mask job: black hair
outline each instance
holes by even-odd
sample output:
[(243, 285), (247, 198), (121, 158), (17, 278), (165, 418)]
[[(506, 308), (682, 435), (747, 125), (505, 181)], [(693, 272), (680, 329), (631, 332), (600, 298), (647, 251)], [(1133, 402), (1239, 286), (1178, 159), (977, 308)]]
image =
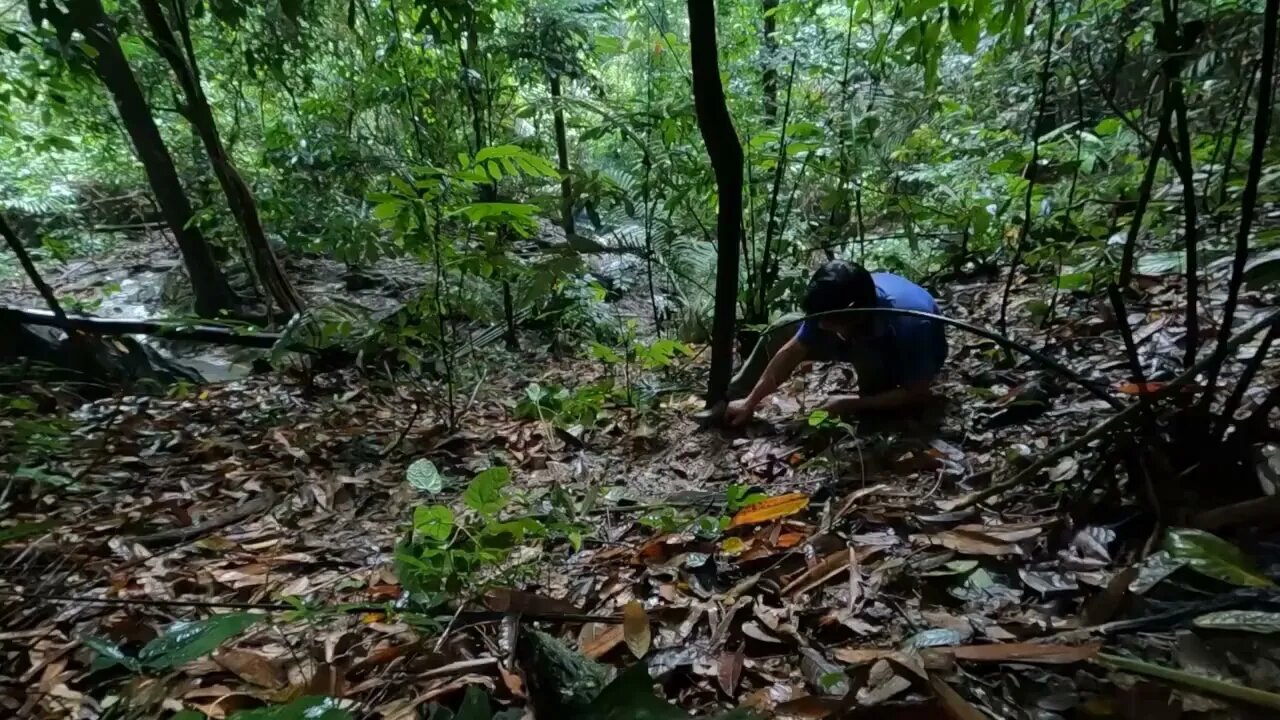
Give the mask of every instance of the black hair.
[(861, 264), (833, 259), (817, 269), (808, 284), (802, 303), (802, 310), (808, 315), (851, 307), (875, 307), (877, 299), (877, 291), (870, 273)]

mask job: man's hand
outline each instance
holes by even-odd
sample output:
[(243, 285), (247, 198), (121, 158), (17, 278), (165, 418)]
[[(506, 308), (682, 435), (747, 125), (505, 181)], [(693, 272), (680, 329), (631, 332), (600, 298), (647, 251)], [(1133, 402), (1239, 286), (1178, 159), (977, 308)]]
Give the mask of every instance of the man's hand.
[(750, 421), (754, 414), (755, 406), (746, 400), (734, 400), (728, 404), (725, 413), (725, 418), (726, 424), (730, 427), (738, 427), (744, 425)]

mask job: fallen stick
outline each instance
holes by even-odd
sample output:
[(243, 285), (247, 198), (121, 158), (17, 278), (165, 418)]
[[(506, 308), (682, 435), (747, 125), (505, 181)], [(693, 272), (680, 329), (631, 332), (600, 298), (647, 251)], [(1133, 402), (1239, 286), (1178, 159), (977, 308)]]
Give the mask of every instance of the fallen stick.
[(128, 542), (136, 543), (148, 547), (156, 547), (184, 541), (199, 537), (232, 524), (239, 522), (251, 516), (269, 509), (276, 501), (276, 493), (268, 488), (255, 498), (223, 514), (216, 516), (205, 522), (188, 527), (178, 528), (151, 534), (127, 538)]
[[(1022, 484), (1037, 475), (1052, 463), (1102, 437), (1114, 429), (1131, 421), (1143, 411), (1144, 403), (1138, 401), (1094, 427), (1079, 438), (1050, 452), (1021, 472), (1011, 478), (954, 500), (938, 504), (944, 511), (963, 510)], [(1213, 353), (1203, 358), (1184, 373), (1149, 395), (1150, 405), (1169, 396), (1174, 392), (1194, 380), (1198, 374), (1215, 361), (1220, 353)], [(1276, 312), (1245, 328), (1228, 342), (1223, 354), (1228, 354), (1258, 333), (1280, 319), (1280, 312)]]
[(127, 335), (140, 334), (182, 340), (258, 348), (272, 348), (281, 337), (279, 333), (240, 330), (235, 328), (206, 325), (192, 325), (176, 322), (106, 318), (84, 315), (67, 314), (62, 319), (47, 311), (6, 307), (0, 307), (0, 321), (16, 322), (21, 324), (54, 327), (69, 331), (74, 330), (96, 335)]

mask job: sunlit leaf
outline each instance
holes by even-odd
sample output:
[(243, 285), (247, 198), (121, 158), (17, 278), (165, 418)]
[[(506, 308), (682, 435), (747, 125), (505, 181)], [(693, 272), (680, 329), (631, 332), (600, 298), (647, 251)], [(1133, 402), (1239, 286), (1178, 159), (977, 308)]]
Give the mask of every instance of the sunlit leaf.
[(767, 522), (797, 513), (809, 505), (809, 497), (803, 493), (792, 493), (785, 495), (768, 498), (752, 505), (734, 515), (730, 524), (730, 528)]
[(1165, 535), (1164, 548), (1173, 559), (1185, 562), (1187, 567), (1207, 576), (1235, 585), (1251, 587), (1271, 587), (1275, 584), (1268, 578), (1260, 573), (1238, 548), (1210, 533), (1200, 530), (1185, 528), (1170, 528)]
[(421, 491), (431, 494), (439, 493), (443, 489), (444, 483), (444, 477), (432, 462), (424, 458), (415, 461), (409, 466), (406, 472), (406, 477), (410, 485)]
[(468, 486), (463, 496), (464, 503), (470, 508), (483, 515), (492, 515), (498, 512), (506, 503), (506, 497), (502, 490), (510, 480), (510, 472), (508, 468), (499, 466), (483, 471), (474, 478)]
[(238, 635), (265, 618), (263, 613), (242, 613), (219, 614), (204, 620), (177, 623), (171, 626), (160, 636), (145, 645), (139, 654), (139, 660), (148, 667), (159, 669), (169, 669), (200, 658), (214, 650), (227, 640)]
[(415, 507), (413, 521), (414, 530), (419, 536), (439, 542), (447, 541), (452, 534), (455, 521), (452, 511), (448, 507), (441, 505)]

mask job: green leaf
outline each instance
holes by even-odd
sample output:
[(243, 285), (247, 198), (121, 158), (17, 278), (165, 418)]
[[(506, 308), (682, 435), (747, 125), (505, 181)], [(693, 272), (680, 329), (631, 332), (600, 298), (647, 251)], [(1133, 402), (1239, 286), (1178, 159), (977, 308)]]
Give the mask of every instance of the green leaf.
[(594, 720), (688, 720), (689, 714), (654, 695), (653, 682), (645, 663), (636, 663), (607, 685), (582, 713), (582, 717)]
[(317, 696), (305, 696), (285, 704), (237, 712), (229, 716), (228, 720), (352, 720), (353, 716), (349, 711), (339, 706), (340, 701), (334, 698)]
[(173, 625), (162, 635), (148, 643), (139, 654), (139, 658), (146, 666), (159, 669), (167, 669), (178, 666), (199, 658), (213, 651), (225, 641), (239, 634), (267, 616), (260, 613), (229, 613), (194, 622), (180, 622)]
[(510, 470), (506, 467), (494, 467), (480, 473), (471, 481), (463, 495), (463, 500), (466, 506), (485, 516), (491, 516), (497, 513), (506, 503), (506, 498), (502, 491), (503, 487), (510, 481)]
[(1165, 535), (1164, 548), (1172, 558), (1185, 561), (1188, 567), (1204, 575), (1235, 585), (1251, 587), (1271, 587), (1275, 584), (1259, 572), (1238, 548), (1212, 534), (1199, 530), (1184, 528), (1170, 528)]
[(477, 685), (469, 685), (460, 706), (453, 720), (490, 720), (492, 714), (488, 694)]
[(1238, 610), (1236, 611), (1222, 611), (1210, 613), (1195, 618), (1193, 622), (1196, 627), (1207, 629), (1248, 632), (1264, 634), (1280, 633), (1280, 613), (1259, 611)]
[(1139, 274), (1157, 276), (1183, 272), (1185, 255), (1178, 251), (1163, 252), (1151, 253), (1140, 256), (1136, 261), (1134, 270)]
[(421, 491), (431, 494), (437, 494), (444, 488), (444, 477), (432, 462), (426, 459), (418, 459), (409, 466), (406, 472), (406, 477), (410, 485)]
[(384, 202), (374, 207), (373, 212), (374, 217), (380, 219), (390, 219), (396, 217), (401, 211), (403, 204), (399, 201), (391, 201), (389, 202)]
[(57, 523), (49, 521), (34, 523), (21, 523), (12, 527), (0, 529), (0, 545), (24, 538), (42, 534), (51, 529), (57, 527)]
[(1094, 128), (1095, 132), (1098, 136), (1110, 136), (1119, 132), (1123, 125), (1122, 121), (1118, 118), (1110, 117), (1099, 122)]
[(98, 656), (91, 665), (91, 669), (95, 671), (111, 667), (117, 665), (121, 665), (134, 672), (140, 672), (141, 666), (137, 659), (128, 655), (117, 645), (106, 639), (92, 636), (86, 636), (81, 639), (83, 644), (96, 652)]
[(454, 515), (448, 507), (441, 505), (417, 506), (414, 511), (413, 524), (415, 533), (423, 537), (442, 543), (448, 541), (453, 531), (455, 523)]
[(622, 362), (622, 357), (615, 351), (611, 348), (600, 343), (596, 342), (591, 344), (590, 353), (593, 358), (608, 364), (614, 364)]

